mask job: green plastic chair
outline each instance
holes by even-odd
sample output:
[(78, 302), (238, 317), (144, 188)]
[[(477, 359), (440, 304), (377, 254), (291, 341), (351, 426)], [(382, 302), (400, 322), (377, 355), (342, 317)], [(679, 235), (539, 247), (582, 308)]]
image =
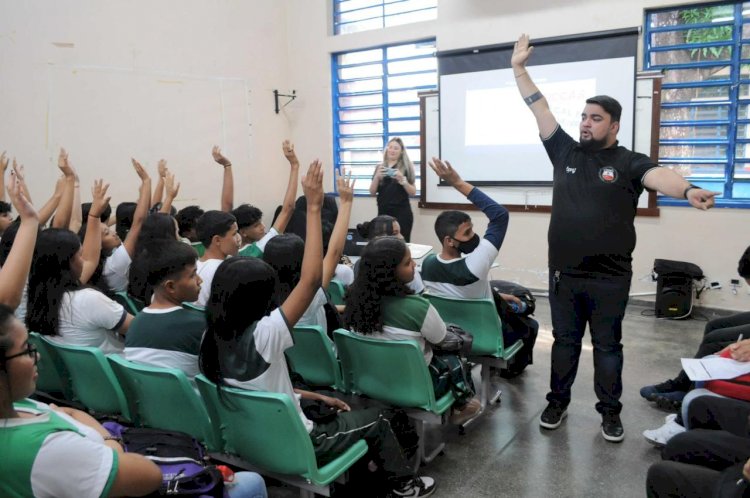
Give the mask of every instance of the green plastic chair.
[(47, 349), (51, 349), (62, 361), (69, 374), (72, 391), (78, 401), (85, 407), (96, 414), (118, 416), (127, 421), (131, 420), (129, 409), (123, 392), (104, 354), (98, 348), (64, 345), (50, 340), (42, 335), (42, 340), (46, 343)]
[(197, 375), (196, 380), (212, 420), (219, 421), (224, 444), (225, 458), (232, 455), (238, 457), (239, 461), (229, 461), (244, 468), (255, 470), (301, 488), (301, 496), (310, 496), (314, 493), (330, 496), (329, 484), (337, 479), (367, 452), (367, 443), (361, 439), (336, 458), (322, 467), (318, 466), (311, 440), (291, 399), (284, 394), (252, 391), (222, 386), (220, 396), (215, 385), (202, 375)]
[(60, 358), (51, 349), (47, 347), (47, 342), (43, 340), (41, 334), (30, 331), (28, 341), (36, 347), (40, 354), (40, 356), (37, 366), (38, 377), (36, 383), (36, 390), (53, 397), (60, 395), (66, 400), (73, 401), (73, 395), (70, 389), (68, 374)]
[(145, 303), (123, 291), (115, 292), (114, 300), (123, 306), (131, 314), (135, 316), (145, 307)]
[(210, 420), (204, 403), (182, 370), (171, 368), (160, 368), (131, 362), (119, 355), (111, 355), (107, 358), (125, 394), (132, 419), (137, 424), (153, 428), (183, 432), (189, 434), (205, 444), (209, 451), (220, 451), (218, 424), (214, 427)]
[(345, 305), (344, 298), (346, 289), (341, 281), (335, 280), (331, 280), (329, 284), (328, 291), (330, 298), (332, 304), (337, 305)]
[(343, 385), (340, 365), (336, 355), (334, 345), (321, 326), (298, 326), (293, 329), (294, 346), (285, 351), (292, 370), (302, 376), (309, 385), (317, 387), (332, 387), (338, 390), (343, 390)]
[(489, 299), (466, 299), (452, 298), (425, 294), (425, 296), (436, 309), (445, 322), (455, 324), (472, 334), (473, 338), (472, 348), (469, 356), (482, 366), (481, 371), (481, 401), (483, 406), (497, 402), (500, 396), (499, 390), (490, 398), (491, 383), (490, 378), (490, 367), (502, 368), (507, 366), (507, 362), (523, 347), (523, 343), (520, 339), (508, 347), (504, 344), (502, 331), (503, 327), (493, 300)]
[(435, 450), (427, 455), (424, 443), (424, 422), (442, 423), (444, 414), (448, 411), (455, 401), (454, 395), (450, 392), (436, 400), (432, 381), (420, 345), (413, 340), (393, 341), (363, 336), (343, 329), (339, 329), (334, 332), (334, 339), (341, 362), (345, 388), (354, 394), (363, 395), (398, 407), (411, 409), (408, 414), (417, 421), (417, 427), (420, 437), (420, 450), (423, 461), (430, 462), (443, 448), (445, 443), (440, 443)]

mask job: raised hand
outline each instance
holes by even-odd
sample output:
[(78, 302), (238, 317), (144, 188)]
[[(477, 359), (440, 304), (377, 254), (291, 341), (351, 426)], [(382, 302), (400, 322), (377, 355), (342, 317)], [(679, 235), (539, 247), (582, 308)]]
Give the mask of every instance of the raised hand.
[(89, 211), (89, 216), (92, 217), (100, 218), (110, 201), (111, 197), (106, 195), (109, 187), (109, 183), (104, 183), (103, 179), (95, 180), (92, 190), (92, 200), (91, 207)]
[(68, 154), (63, 147), (61, 149), (58, 158), (58, 166), (61, 171), (66, 178), (71, 178), (75, 179), (76, 174), (73, 169), (70, 165), (68, 158)]
[(299, 166), (299, 161), (294, 150), (294, 145), (288, 140), (284, 140), (282, 144), (283, 153), (286, 158), (292, 166)]
[(713, 207), (715, 203), (715, 196), (720, 194), (719, 192), (715, 192), (704, 189), (694, 188), (687, 191), (687, 200), (689, 201), (690, 205), (698, 209), (707, 210)]
[(310, 163), (307, 173), (302, 180), (302, 185), (304, 194), (307, 200), (308, 206), (322, 206), (323, 198), (323, 173), (321, 161), (317, 159)]
[(522, 34), (514, 45), (514, 49), (511, 58), (511, 66), (521, 68), (525, 66), (529, 58), (533, 52), (534, 47), (529, 45), (529, 36), (526, 34)]
[(168, 173), (167, 162), (165, 159), (160, 159), (158, 162), (157, 167), (158, 173), (161, 178), (164, 178), (167, 174)]
[[(131, 157), (131, 162), (137, 174), (143, 183), (151, 178), (143, 166), (138, 161)], [(159, 166), (160, 168), (163, 160), (165, 165), (167, 163), (163, 159), (159, 161)], [(161, 169), (159, 171), (161, 174)]]
[(337, 189), (342, 203), (349, 202), (353, 202), (354, 183), (355, 185), (356, 179), (352, 180), (351, 176), (351, 171), (342, 170), (342, 173), (337, 172), (337, 176), (336, 180), (337, 184)]
[(172, 172), (168, 172), (165, 178), (165, 192), (167, 197), (171, 199), (175, 199), (178, 194), (180, 186), (180, 183), (175, 181), (175, 176)]
[(220, 147), (216, 144), (212, 149), (212, 154), (214, 161), (226, 168), (232, 165), (230, 161), (223, 155), (222, 155)]
[(433, 157), (432, 161), (428, 163), (431, 168), (441, 179), (450, 185), (455, 186), (463, 180), (461, 178), (448, 161), (443, 161), (439, 158)]
[(28, 219), (38, 219), (38, 215), (36, 210), (23, 193), (21, 186), (21, 182), (17, 179), (15, 172), (11, 170), (11, 177), (9, 185), (7, 187), (7, 192), (11, 202), (21, 218), (22, 221)]
[(6, 156), (6, 151), (3, 151), (0, 155), (0, 174), (4, 175), (7, 170), (9, 163), (9, 159), (7, 155)]

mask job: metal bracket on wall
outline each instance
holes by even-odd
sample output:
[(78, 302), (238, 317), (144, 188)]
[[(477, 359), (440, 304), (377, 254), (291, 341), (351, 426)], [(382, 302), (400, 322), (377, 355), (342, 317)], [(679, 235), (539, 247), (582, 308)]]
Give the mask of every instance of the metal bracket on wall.
[[(275, 114), (279, 114), (280, 110), (287, 106), (291, 102), (296, 99), (296, 90), (292, 90), (292, 94), (281, 94), (278, 90), (274, 90), (275, 108)], [(279, 97), (285, 97), (289, 99), (280, 107), (279, 104)]]

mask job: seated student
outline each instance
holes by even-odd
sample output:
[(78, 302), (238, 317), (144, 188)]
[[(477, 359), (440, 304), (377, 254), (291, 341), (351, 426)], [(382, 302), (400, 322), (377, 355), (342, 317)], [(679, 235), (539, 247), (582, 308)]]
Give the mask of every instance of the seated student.
[[(359, 270), (353, 284), (349, 288), (345, 298), (346, 307), (344, 315), (345, 325), (355, 332), (387, 340), (415, 340), (420, 344), (435, 387), (443, 368), (442, 361), (434, 361), (431, 345), (440, 345), (448, 334), (446, 326), (436, 310), (427, 299), (413, 294), (406, 284), (414, 279), (415, 265), (408, 247), (404, 241), (395, 237), (380, 237), (369, 242), (362, 253)], [(450, 386), (444, 386), (446, 390), (435, 392), (436, 399), (442, 396), (452, 387), (463, 390), (465, 396), (454, 404), (451, 422), (459, 426), (476, 415), (482, 408), (477, 398), (473, 398), (474, 389), (469, 377), (469, 385), (459, 385), (455, 382)], [(441, 358), (449, 363), (452, 371), (461, 368), (459, 356), (445, 354)]]
[(662, 451), (662, 461), (649, 466), (646, 484), (648, 497), (666, 497), (747, 496), (750, 479), (750, 426), (747, 419), (750, 414), (750, 403), (729, 399), (701, 395), (690, 403), (687, 420), (691, 429), (672, 437)]
[(202, 282), (196, 271), (196, 262), (197, 256), (193, 248), (181, 242), (175, 241), (164, 241), (161, 246), (160, 250), (150, 257), (148, 263), (149, 269), (147, 279), (148, 284), (153, 290), (153, 298), (149, 306), (145, 307), (132, 321), (126, 337), (124, 354), (126, 359), (159, 367), (176, 368), (182, 370), (191, 380), (199, 373), (198, 356), (202, 336), (206, 328), (205, 316), (202, 312), (182, 307), (182, 302), (194, 302), (198, 297)]
[(434, 481), (428, 477), (414, 478), (417, 454), (406, 456), (392, 430), (391, 426), (378, 409), (348, 411), (348, 406), (335, 398), (324, 398), (330, 405), (345, 410), (338, 413), (332, 422), (315, 423), (307, 418), (302, 410), (299, 399), (312, 393), (294, 391), (283, 352), (294, 344), (290, 331), (308, 307), (320, 286), (322, 271), (322, 254), (320, 208), (322, 201), (322, 171), (319, 162), (314, 162), (302, 182), (308, 204), (308, 231), (301, 280), (279, 308), (276, 303), (276, 273), (268, 264), (258, 258), (231, 258), (222, 262), (214, 277), (211, 294), (206, 311), (208, 328), (201, 347), (200, 362), (202, 373), (214, 383), (245, 389), (281, 393), (289, 396), (310, 436), (319, 464), (325, 464), (360, 439), (366, 439), (371, 452), (377, 453), (376, 460), (388, 475), (396, 496), (429, 496), (435, 489)]
[[(442, 251), (439, 255), (432, 254), (426, 257), (422, 264), (421, 273), (427, 292), (435, 295), (468, 299), (494, 298), (489, 280), (489, 272), (503, 242), (507, 229), (509, 216), (507, 209), (500, 205), (469, 183), (463, 180), (448, 162), (444, 162), (435, 157), (429, 165), (438, 176), (465, 196), (488, 217), (489, 223), (484, 238), (473, 232), (473, 225), (468, 214), (460, 211), (445, 211), (438, 216), (435, 223), (435, 232), (442, 245)], [(538, 325), (533, 319), (531, 327), (519, 327), (515, 330), (508, 327), (503, 328), (504, 343), (511, 345), (519, 339), (523, 340), (524, 346), (516, 355), (515, 359), (517, 374), (530, 363), (538, 329)], [(514, 296), (504, 295), (500, 299), (514, 301)], [(503, 311), (498, 309), (501, 319)]]
[(241, 205), (232, 211), (237, 221), (239, 232), (242, 238), (242, 246), (238, 254), (242, 256), (262, 257), (266, 244), (274, 237), (284, 232), (294, 210), (294, 200), (296, 196), (299, 171), (299, 162), (293, 145), (286, 139), (282, 145), (284, 154), (290, 165), (290, 173), (286, 192), (283, 200), (281, 212), (274, 222), (272, 228), (266, 233), (266, 228), (262, 221), (262, 211), (256, 207), (246, 204)]
[(26, 328), (14, 317), (10, 308), (0, 304), (0, 446), (3, 450), (3, 462), (0, 466), (0, 496), (50, 498), (116, 496), (143, 496), (160, 489), (163, 474), (156, 465), (145, 457), (132, 453), (124, 453), (121, 445), (92, 417), (84, 412), (70, 408), (61, 408), (27, 399), (35, 390), (39, 354), (29, 342)]
[[(303, 195), (297, 198), (294, 206), (294, 210), (286, 227), (285, 233), (293, 233), (305, 240), (306, 236), (306, 201)], [(338, 215), (338, 208), (334, 194), (328, 193), (324, 196), (323, 205), (321, 211), (321, 215), (325, 235), (325, 226), (327, 222), (332, 226), (334, 225)], [(276, 207), (272, 221), (272, 225), (275, 224), (283, 208), (283, 204)]]
[[(400, 226), (396, 218), (389, 215), (380, 215), (367, 222), (357, 225), (357, 230), (361, 236), (368, 240), (372, 240), (378, 237), (391, 236), (404, 240), (400, 230)], [(416, 294), (424, 293), (425, 287), (419, 272), (415, 271), (413, 280), (407, 283), (407, 286)], [(359, 260), (354, 264), (353, 272), (355, 276), (358, 271)]]
[(170, 215), (165, 213), (154, 213), (147, 216), (138, 237), (133, 260), (130, 267), (128, 278), (128, 294), (144, 303), (150, 303), (152, 291), (147, 283), (148, 267), (148, 261), (152, 254), (157, 254), (165, 241), (178, 240), (176, 220)]
[(196, 228), (199, 237), (206, 250), (204, 256), (200, 258), (197, 265), (198, 273), (203, 282), (199, 296), (195, 303), (200, 306), (206, 306), (210, 296), (210, 291), (213, 275), (218, 267), (227, 257), (237, 255), (240, 245), (240, 237), (235, 219), (232, 214), (220, 211), (211, 210), (204, 213), (197, 221)]
[(175, 219), (177, 220), (179, 237), (185, 242), (191, 244), (198, 254), (201, 258), (205, 252), (205, 249), (198, 239), (195, 227), (198, 218), (203, 215), (205, 211), (195, 204), (184, 208), (177, 212)]
[[(297, 325), (317, 325), (328, 331), (328, 325), (324, 306), (328, 301), (326, 292), (334, 275), (342, 255), (353, 202), (353, 182), (350, 175), (337, 177), (337, 186), (341, 202), (341, 206), (337, 220), (330, 237), (327, 251), (323, 261), (323, 276), (321, 285), (309, 307), (298, 321)], [(300, 281), (305, 247), (305, 243), (299, 236), (292, 234), (281, 234), (271, 239), (266, 246), (266, 250), (263, 255), (263, 260), (276, 270), (279, 281), (279, 292), (278, 301), (283, 302)]]
[[(721, 351), (737, 341), (739, 337), (750, 338), (750, 312), (743, 312), (726, 317), (722, 317), (710, 320), (705, 326), (703, 338), (696, 353), (694, 358), (701, 358)], [(682, 369), (675, 378), (667, 380), (659, 384), (645, 386), (640, 391), (641, 396), (650, 401), (656, 402), (657, 406), (666, 409), (679, 409), (683, 399), (693, 384)], [(740, 258), (738, 265), (738, 273), (750, 286), (750, 247), (748, 247)]]

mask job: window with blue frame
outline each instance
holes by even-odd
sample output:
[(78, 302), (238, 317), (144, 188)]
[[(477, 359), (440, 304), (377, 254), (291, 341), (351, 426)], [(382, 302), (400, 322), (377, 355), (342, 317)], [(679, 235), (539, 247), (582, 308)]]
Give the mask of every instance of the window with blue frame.
[[(693, 183), (721, 193), (716, 205), (731, 207), (750, 207), (750, 2), (733, 2), (651, 10), (646, 11), (644, 69), (661, 70), (664, 74), (661, 98), (659, 146), (659, 163), (672, 168)], [(668, 198), (661, 198), (660, 204), (682, 203)]]
[(423, 21), (437, 19), (437, 0), (334, 0), (334, 31), (336, 35), (383, 28)]
[(398, 137), (402, 139), (416, 170), (416, 187), (420, 190), (420, 114), (418, 92), (437, 89), (437, 62), (435, 54), (435, 39), (334, 54), (332, 60), (334, 161), (336, 169), (346, 168), (356, 179), (356, 193), (369, 193), (369, 188), (375, 167), (382, 162), (385, 145), (391, 138)]

